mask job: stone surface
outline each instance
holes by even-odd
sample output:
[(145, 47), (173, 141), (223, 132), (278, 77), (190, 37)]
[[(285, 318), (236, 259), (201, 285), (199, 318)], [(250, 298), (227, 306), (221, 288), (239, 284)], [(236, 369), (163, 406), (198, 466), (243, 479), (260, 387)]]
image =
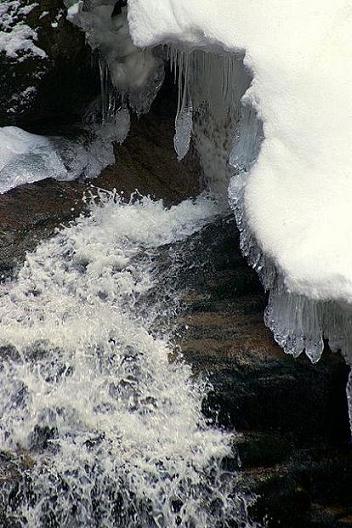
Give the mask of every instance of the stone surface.
[[(10, 11), (14, 22), (10, 27), (0, 20), (0, 31), (10, 32), (15, 24), (25, 24), (37, 32), (38, 40), (34, 43), (46, 53), (46, 58), (20, 52), (17, 58), (8, 57), (4, 52), (0, 52), (0, 126), (14, 124), (31, 129), (38, 121), (50, 119), (54, 127), (58, 121), (72, 123), (98, 92), (99, 88), (97, 73), (97, 68), (93, 66), (90, 49), (86, 44), (84, 35), (67, 20), (63, 0), (23, 0), (11, 3), (15, 6)], [(32, 10), (28, 12), (22, 8), (35, 4)]]
[(185, 360), (191, 364), (196, 375), (209, 377), (212, 387), (204, 404), (204, 412), (217, 424), (237, 432), (234, 437), (234, 453), (238, 452), (242, 463), (239, 483), (243, 489), (258, 493), (258, 499), (251, 510), (254, 517), (261, 521), (266, 518), (268, 528), (283, 526), (287, 528), (313, 528), (351, 526), (352, 490), (352, 456), (345, 389), (347, 378), (347, 368), (339, 355), (326, 350), (320, 363), (312, 365), (304, 356), (296, 360), (282, 352), (263, 323), (263, 314), (266, 298), (256, 276), (248, 267), (240, 254), (238, 235), (233, 219), (219, 221), (184, 243), (184, 248), (177, 250), (181, 271), (178, 279), (184, 290), (182, 314), (179, 319), (176, 335)]

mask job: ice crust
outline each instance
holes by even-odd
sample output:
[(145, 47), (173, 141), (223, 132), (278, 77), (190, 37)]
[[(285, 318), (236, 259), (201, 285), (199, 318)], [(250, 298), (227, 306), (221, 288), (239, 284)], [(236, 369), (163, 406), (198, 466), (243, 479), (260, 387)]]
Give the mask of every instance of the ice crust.
[(27, 183), (50, 177), (55, 177), (59, 179), (65, 179), (67, 172), (62, 161), (50, 144), (49, 140), (42, 136), (31, 134), (19, 128), (10, 126), (11, 127), (4, 127), (0, 129), (0, 192), (2, 193), (21, 184)]
[(130, 125), (129, 112), (125, 109), (121, 109), (116, 113), (113, 121), (106, 121), (102, 126), (91, 125), (87, 138), (79, 138), (75, 141), (64, 137), (47, 137), (29, 133), (17, 127), (11, 126), (0, 128), (0, 193), (4, 193), (10, 189), (26, 183), (30, 183), (48, 178), (53, 178), (59, 180), (73, 180), (79, 177), (86, 178), (95, 178), (107, 166), (115, 162), (113, 146), (112, 141), (122, 142), (126, 138)]

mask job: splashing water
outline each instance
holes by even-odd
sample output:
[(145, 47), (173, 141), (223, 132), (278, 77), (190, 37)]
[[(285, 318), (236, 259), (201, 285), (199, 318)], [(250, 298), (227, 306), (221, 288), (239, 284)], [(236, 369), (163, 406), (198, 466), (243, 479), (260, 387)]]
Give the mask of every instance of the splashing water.
[[(70, 227), (65, 228), (27, 257), (16, 278), (2, 285), (0, 293), (1, 330), (0, 407), (1, 416), (0, 435), (2, 448), (17, 453), (29, 453), (34, 462), (22, 480), (16, 501), (4, 500), (12, 525), (31, 527), (184, 527), (249, 526), (241, 496), (233, 493), (234, 475), (221, 470), (221, 460), (231, 454), (230, 435), (208, 427), (200, 411), (204, 386), (190, 381), (190, 368), (181, 362), (170, 363), (168, 357), (173, 348), (166, 332), (157, 334), (151, 330), (163, 304), (162, 278), (157, 271), (156, 256), (158, 247), (184, 238), (198, 230), (220, 212), (217, 203), (205, 195), (166, 210), (161, 203), (145, 197), (125, 204), (117, 194), (100, 194), (99, 205), (92, 202), (90, 216), (82, 216)], [(157, 287), (160, 291), (157, 305), (148, 298), (148, 292)], [(13, 494), (10, 485), (1, 487), (1, 493)]]

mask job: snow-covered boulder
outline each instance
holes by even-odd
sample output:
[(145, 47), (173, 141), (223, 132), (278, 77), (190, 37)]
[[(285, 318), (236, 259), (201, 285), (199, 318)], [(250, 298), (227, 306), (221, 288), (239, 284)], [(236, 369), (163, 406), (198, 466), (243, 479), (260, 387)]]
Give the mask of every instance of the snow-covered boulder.
[(85, 45), (84, 36), (66, 20), (66, 8), (62, 0), (5, 0), (0, 5), (0, 125), (18, 124), (51, 116), (60, 117), (66, 115), (66, 120), (70, 115), (79, 113), (96, 90), (97, 82), (91, 67), (89, 47)]

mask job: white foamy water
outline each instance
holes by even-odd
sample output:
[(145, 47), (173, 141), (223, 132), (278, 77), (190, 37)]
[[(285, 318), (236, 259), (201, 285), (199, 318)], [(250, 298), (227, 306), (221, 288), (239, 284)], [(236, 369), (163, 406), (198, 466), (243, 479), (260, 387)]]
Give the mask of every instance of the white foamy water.
[[(102, 205), (92, 205), (90, 216), (83, 217), (29, 254), (17, 277), (1, 286), (0, 301), (2, 355), (0, 373), (0, 436), (1, 446), (14, 452), (29, 452), (35, 463), (23, 481), (15, 506), (8, 500), (8, 513), (19, 525), (32, 528), (47, 527), (197, 527), (233, 526), (234, 518), (243, 520), (242, 526), (248, 526), (241, 498), (233, 492), (234, 477), (221, 470), (221, 460), (231, 454), (230, 435), (207, 426), (200, 410), (205, 387), (190, 380), (190, 368), (181, 362), (170, 363), (168, 355), (174, 349), (168, 334), (151, 332), (151, 326), (161, 314), (163, 296), (167, 293), (158, 274), (155, 262), (157, 248), (184, 238), (198, 230), (220, 212), (212, 198), (200, 197), (194, 202), (189, 200), (169, 209), (147, 197), (126, 205), (116, 194), (102, 197)], [(157, 301), (148, 300), (148, 290), (160, 288)], [(170, 299), (164, 309), (170, 313)]]

